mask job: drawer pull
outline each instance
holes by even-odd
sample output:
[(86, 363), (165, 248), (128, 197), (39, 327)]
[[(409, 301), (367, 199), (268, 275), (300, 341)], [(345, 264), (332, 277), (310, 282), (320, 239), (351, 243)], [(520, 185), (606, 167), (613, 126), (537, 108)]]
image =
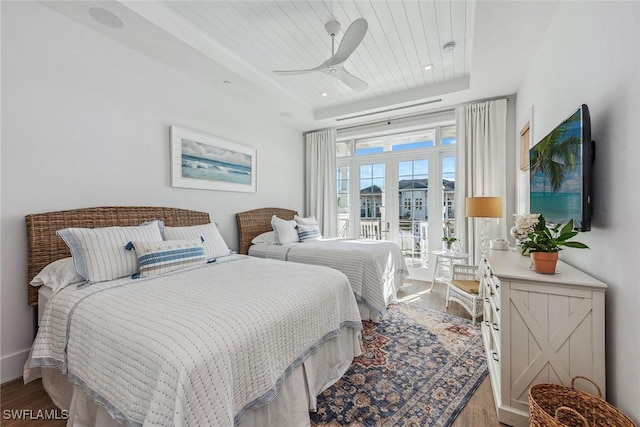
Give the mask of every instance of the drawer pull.
[(496, 283), (495, 286), (496, 290), (497, 289), (501, 286), (500, 285)]
[(489, 303), (490, 301), (488, 297), (487, 297), (484, 299), (486, 303)]
[(500, 308), (499, 307), (495, 307), (496, 312), (500, 311)]
[(497, 323), (493, 322), (495, 323), (492, 323), (492, 327), (495, 331), (499, 331), (499, 329)]
[(492, 352), (492, 357), (494, 361), (498, 362), (499, 360), (498, 356), (497, 358), (497, 354), (496, 352)]
[(489, 324), (489, 321), (485, 320), (484, 322), (486, 327), (487, 326), (488, 328)]

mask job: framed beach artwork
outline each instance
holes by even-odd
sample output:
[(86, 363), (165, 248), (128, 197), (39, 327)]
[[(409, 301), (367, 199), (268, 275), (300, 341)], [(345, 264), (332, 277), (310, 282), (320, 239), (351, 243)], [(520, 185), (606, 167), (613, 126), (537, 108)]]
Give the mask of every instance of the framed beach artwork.
[(170, 130), (171, 148), (171, 165), (172, 187), (178, 187), (226, 191), (249, 192), (256, 192), (257, 162), (256, 149), (221, 138), (204, 134), (176, 126), (171, 126)]

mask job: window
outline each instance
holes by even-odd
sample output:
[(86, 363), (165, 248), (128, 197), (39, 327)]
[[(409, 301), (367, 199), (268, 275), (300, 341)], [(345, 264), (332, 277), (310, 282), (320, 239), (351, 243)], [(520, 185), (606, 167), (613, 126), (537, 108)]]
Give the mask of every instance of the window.
[(441, 145), (445, 146), (449, 145), (453, 145), (456, 143), (456, 139), (455, 126), (447, 126), (449, 127), (445, 127), (441, 128)]
[(453, 219), (455, 214), (455, 126), (446, 125), (381, 136), (359, 138), (350, 132), (352, 139), (339, 141), (337, 149), (338, 219), (340, 226), (339, 236), (381, 240), (385, 239), (396, 241), (402, 249), (410, 269), (421, 269), (428, 266), (430, 252), (442, 248), (443, 220)]

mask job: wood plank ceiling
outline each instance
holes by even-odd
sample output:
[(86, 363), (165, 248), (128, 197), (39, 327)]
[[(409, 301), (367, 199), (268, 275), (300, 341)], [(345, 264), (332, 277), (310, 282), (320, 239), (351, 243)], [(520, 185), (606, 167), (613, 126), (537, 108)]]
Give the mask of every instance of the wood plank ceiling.
[[(435, 87), (470, 75), (471, 41), (474, 4), (473, 0), (452, 0), (292, 1), (242, 1), (165, 1), (164, 5), (179, 18), (196, 27), (253, 70), (316, 110), (361, 102), (427, 87)], [(314, 68), (332, 55), (331, 38), (323, 26), (330, 21), (338, 21), (342, 27), (336, 38), (336, 49), (341, 38), (351, 23), (361, 17), (368, 21), (368, 31), (362, 43), (345, 63), (345, 69), (369, 84), (368, 90), (360, 92), (351, 90), (341, 82), (323, 73), (313, 73), (291, 76), (276, 75), (271, 71)], [(457, 44), (452, 52), (443, 52), (443, 46), (452, 41)], [(423, 69), (427, 64), (433, 64), (431, 69)]]

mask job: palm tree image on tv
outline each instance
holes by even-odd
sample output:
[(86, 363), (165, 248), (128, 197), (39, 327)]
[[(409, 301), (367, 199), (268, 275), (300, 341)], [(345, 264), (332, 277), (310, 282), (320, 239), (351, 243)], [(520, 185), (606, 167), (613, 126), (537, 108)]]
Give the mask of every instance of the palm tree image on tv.
[(530, 150), (530, 211), (535, 213), (544, 212), (545, 218), (554, 223), (566, 223), (572, 219), (579, 225), (582, 218), (582, 171), (581, 160), (582, 152), (581, 129), (581, 111), (578, 110), (543, 139)]

